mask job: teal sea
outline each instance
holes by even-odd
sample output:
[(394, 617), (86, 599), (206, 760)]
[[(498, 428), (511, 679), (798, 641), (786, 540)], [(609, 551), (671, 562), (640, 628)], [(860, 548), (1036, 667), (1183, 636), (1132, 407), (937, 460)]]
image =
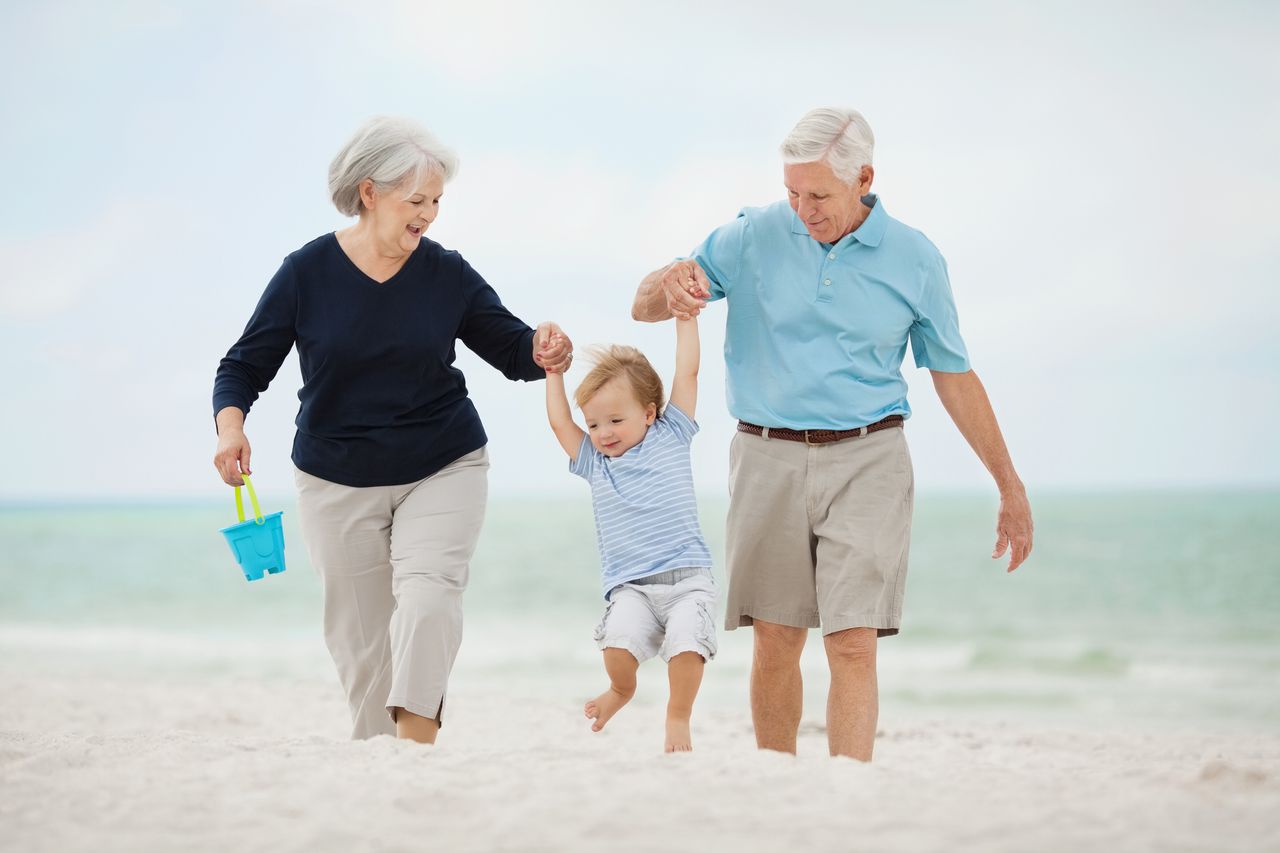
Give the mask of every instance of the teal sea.
[[(882, 716), (1035, 719), (1067, 724), (1280, 730), (1280, 492), (1208, 493), (1054, 494), (1035, 498), (1036, 544), (1032, 560), (1010, 576), (991, 558), (995, 504), (993, 496), (936, 495), (917, 500), (903, 632), (880, 645)], [(8, 666), (162, 679), (219, 675), (284, 678), (331, 676), (320, 632), (321, 595), (289, 504), (284, 508), (288, 571), (250, 584), (240, 575), (218, 529), (231, 521), (230, 499), (224, 504), (10, 506), (0, 510), (0, 656)], [(583, 697), (598, 689), (602, 674), (590, 636), (601, 609), (591, 510), (585, 498), (492, 499), (467, 594), (465, 639), (455, 672), (455, 691), (477, 683), (507, 685), (521, 695)], [(721, 653), (707, 670), (702, 702), (726, 708), (746, 708), (751, 635), (741, 630), (720, 634)], [(804, 660), (807, 714), (819, 714), (826, 685), (820, 644), (813, 634)], [(723, 499), (705, 499), (701, 507), (703, 525), (723, 579)], [(665, 678), (657, 662), (642, 668), (642, 694), (658, 702)]]

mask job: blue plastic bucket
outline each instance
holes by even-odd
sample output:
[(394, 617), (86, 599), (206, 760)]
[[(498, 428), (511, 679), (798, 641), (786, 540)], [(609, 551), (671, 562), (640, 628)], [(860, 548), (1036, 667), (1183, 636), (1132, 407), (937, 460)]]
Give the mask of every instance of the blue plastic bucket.
[(284, 541), (280, 511), (264, 516), (261, 511), (252, 483), (247, 475), (242, 475), (254, 510), (254, 518), (246, 520), (240, 487), (235, 487), (235, 500), (239, 522), (221, 530), (238, 562), (247, 581), (260, 580), (265, 574), (275, 574), (285, 571)]

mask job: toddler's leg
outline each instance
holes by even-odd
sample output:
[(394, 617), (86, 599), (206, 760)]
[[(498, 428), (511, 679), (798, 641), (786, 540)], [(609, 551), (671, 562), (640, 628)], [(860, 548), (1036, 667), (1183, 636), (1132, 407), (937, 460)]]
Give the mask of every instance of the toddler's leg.
[(670, 693), (667, 711), (665, 753), (692, 751), (690, 724), (693, 704), (702, 679), (705, 663), (701, 654), (690, 651), (677, 654), (670, 659), (668, 666)]
[(604, 648), (604, 663), (611, 682), (609, 688), (593, 700), (589, 700), (584, 707), (585, 717), (595, 720), (591, 729), (596, 732), (601, 731), (610, 718), (635, 695), (636, 683), (636, 674), (639, 663), (636, 657), (624, 648)]
[(595, 639), (604, 656), (605, 667), (610, 679), (609, 688), (584, 706), (585, 717), (594, 720), (591, 730), (599, 732), (614, 714), (633, 697), (636, 687), (636, 673), (639, 663), (656, 653), (661, 639), (661, 626), (653, 612), (646, 596), (632, 585), (623, 585), (612, 592), (607, 610), (595, 633)]
[(709, 578), (695, 577), (680, 581), (674, 588), (666, 608), (665, 636), (662, 653), (668, 664), (670, 692), (667, 714), (665, 752), (691, 752), (690, 720), (694, 701), (702, 679), (705, 662), (713, 657), (717, 650), (714, 626), (715, 587)]

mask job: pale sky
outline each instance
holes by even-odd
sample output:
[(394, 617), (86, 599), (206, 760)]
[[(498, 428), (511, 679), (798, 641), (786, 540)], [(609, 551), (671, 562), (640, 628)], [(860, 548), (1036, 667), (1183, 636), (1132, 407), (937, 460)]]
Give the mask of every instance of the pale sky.
[[(283, 257), (315, 236), (347, 224), (326, 199), (327, 163), (359, 122), (377, 113), (410, 115), (457, 149), (463, 164), (429, 236), (461, 252), (525, 321), (558, 320), (578, 345), (623, 341), (642, 347), (665, 374), (673, 362), (673, 328), (632, 323), (628, 307), (639, 279), (748, 206), (782, 198), (777, 145), (797, 119), (815, 105), (850, 105), (864, 112), (877, 135), (875, 188), (890, 214), (927, 234), (947, 257), (965, 338), (1031, 494), (1061, 489), (1280, 485), (1280, 334), (1280, 239), (1279, 5), (1268, 3), (563, 3), (6, 3), (0, 9), (0, 148), (12, 191), (0, 217), (0, 359), (4, 391), (2, 499), (219, 496), (210, 401), (213, 373)], [(544, 421), (542, 384), (512, 384), (465, 351), (461, 363), (491, 440), (493, 492), (501, 494), (580, 491)], [(909, 356), (904, 368), (915, 413), (908, 430), (920, 491), (992, 487)], [(707, 310), (695, 473), (704, 492), (723, 494), (732, 426), (723, 397), (723, 306)], [(247, 420), (259, 488), (288, 494), (298, 371), (292, 356)]]

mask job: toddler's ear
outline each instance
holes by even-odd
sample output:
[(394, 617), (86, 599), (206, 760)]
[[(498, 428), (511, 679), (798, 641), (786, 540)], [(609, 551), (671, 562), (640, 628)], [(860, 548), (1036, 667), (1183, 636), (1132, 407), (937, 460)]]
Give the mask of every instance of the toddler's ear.
[(646, 408), (646, 425), (648, 426), (653, 424), (656, 419), (657, 413), (657, 405), (651, 402)]

